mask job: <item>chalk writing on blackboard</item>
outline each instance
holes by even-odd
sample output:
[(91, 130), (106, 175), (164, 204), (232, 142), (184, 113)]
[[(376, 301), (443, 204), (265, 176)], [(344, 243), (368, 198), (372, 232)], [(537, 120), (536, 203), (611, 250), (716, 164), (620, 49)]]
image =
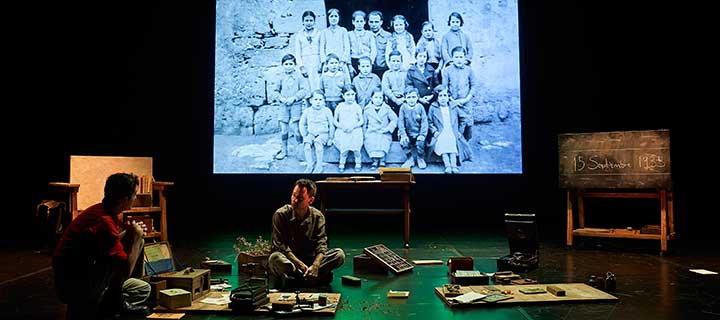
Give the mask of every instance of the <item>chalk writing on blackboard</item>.
[(670, 170), (669, 131), (665, 130), (647, 131), (605, 132), (570, 134), (559, 135), (559, 162), (560, 186), (564, 188), (670, 188)]

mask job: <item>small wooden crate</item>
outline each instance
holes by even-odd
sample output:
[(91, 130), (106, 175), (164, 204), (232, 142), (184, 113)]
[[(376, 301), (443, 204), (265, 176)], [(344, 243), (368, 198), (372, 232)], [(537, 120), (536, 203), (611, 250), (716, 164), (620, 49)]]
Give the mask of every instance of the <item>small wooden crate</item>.
[(210, 269), (196, 269), (188, 268), (181, 271), (158, 275), (157, 278), (167, 281), (167, 288), (180, 288), (190, 292), (192, 300), (194, 300), (206, 294), (210, 291)]
[(165, 280), (153, 281), (152, 279), (148, 279), (148, 283), (150, 284), (151, 288), (151, 296), (156, 300), (154, 301), (159, 301), (160, 295), (160, 291), (166, 289), (167, 289), (167, 281)]
[(159, 304), (169, 309), (176, 309), (184, 307), (188, 307), (192, 305), (191, 293), (185, 290), (177, 288), (172, 288), (159, 291)]
[(239, 273), (245, 274), (250, 276), (263, 277), (268, 269), (268, 261), (269, 255), (251, 255), (243, 252), (237, 255), (237, 265)]

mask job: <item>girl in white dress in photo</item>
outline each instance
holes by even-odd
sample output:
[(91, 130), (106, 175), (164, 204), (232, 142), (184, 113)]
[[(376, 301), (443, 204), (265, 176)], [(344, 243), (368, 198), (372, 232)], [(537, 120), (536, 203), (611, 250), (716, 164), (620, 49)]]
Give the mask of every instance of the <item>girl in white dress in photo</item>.
[(339, 172), (344, 172), (346, 161), (350, 151), (352, 151), (355, 159), (355, 171), (360, 172), (362, 168), (361, 157), (361, 150), (363, 143), (363, 132), (362, 127), (364, 123), (364, 119), (361, 106), (356, 101), (356, 93), (353, 85), (348, 85), (343, 88), (343, 97), (344, 101), (338, 104), (335, 110), (334, 119), (334, 124), (336, 128), (334, 143), (340, 152)]
[(431, 104), (429, 115), (429, 130), (433, 137), (430, 145), (436, 154), (442, 157), (445, 168), (444, 172), (448, 174), (455, 173), (460, 173), (457, 165), (458, 145), (458, 140), (460, 136), (458, 129), (459, 117), (457, 107), (450, 102), (448, 88), (443, 85), (438, 85), (434, 91), (437, 96), (437, 100)]

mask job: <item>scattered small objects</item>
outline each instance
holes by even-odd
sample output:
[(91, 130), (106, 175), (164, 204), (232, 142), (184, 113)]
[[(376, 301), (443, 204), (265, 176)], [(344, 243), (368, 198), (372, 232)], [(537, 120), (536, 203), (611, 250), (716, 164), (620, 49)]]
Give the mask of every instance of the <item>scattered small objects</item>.
[(485, 285), (489, 284), (490, 277), (483, 273), (479, 271), (475, 270), (458, 270), (451, 274), (451, 281), (453, 284), (468, 285)]
[(512, 280), (519, 280), (523, 278), (519, 275), (511, 271), (498, 271), (493, 275), (495, 284), (499, 284), (498, 283), (510, 285)]
[(700, 274), (705, 275), (714, 275), (719, 274), (716, 272), (704, 269), (689, 269), (689, 271)]
[(206, 257), (204, 261), (201, 262), (201, 266), (204, 268), (209, 269), (213, 272), (230, 272), (232, 269), (232, 264), (229, 263), (223, 260), (211, 259), (210, 257)]
[(519, 289), (520, 292), (524, 294), (534, 294), (545, 293), (546, 291), (545, 289), (538, 287), (533, 287), (529, 288), (525, 288)]
[(360, 286), (361, 284), (361, 279), (353, 276), (347, 275), (343, 276), (342, 277), (342, 284), (344, 284), (356, 286)]
[(390, 298), (407, 298), (409, 297), (410, 291), (403, 291), (389, 290), (387, 294), (387, 297)]
[(509, 299), (512, 299), (513, 297), (509, 295), (501, 294), (493, 294), (485, 297), (482, 300), (489, 303), (492, 303)]
[(615, 274), (609, 271), (606, 273), (605, 286), (605, 290), (608, 291), (615, 291), (617, 282)]
[(185, 314), (186, 313), (153, 313), (149, 315), (148, 314), (147, 319), (178, 319), (182, 318)]
[(442, 265), (444, 261), (440, 260), (412, 260), (413, 263), (417, 265)]
[(462, 256), (458, 256), (456, 257), (450, 257), (447, 262), (449, 269), (449, 273), (451, 274), (458, 270), (474, 270), (474, 262), (472, 257)]
[(526, 278), (525, 279), (521, 279), (511, 280), (511, 284), (516, 285), (523, 285), (532, 284), (536, 284), (539, 282), (537, 281), (532, 279)]
[(387, 269), (396, 274), (405, 272), (410, 271), (415, 267), (409, 263), (409, 262), (382, 244), (378, 244), (373, 246), (364, 248), (364, 253), (368, 255), (376, 261), (385, 265)]
[(460, 295), (462, 295), (462, 290), (460, 285), (458, 284), (445, 284), (443, 287), (443, 295), (446, 297), (456, 297)]
[(272, 305), (272, 310), (275, 311), (281, 311), (288, 312), (292, 311), (295, 305), (295, 302), (285, 301), (279, 301), (277, 302), (273, 302)]
[(561, 296), (565, 296), (566, 294), (565, 290), (560, 288), (561, 287), (553, 286), (547, 286), (546, 289), (549, 292), (554, 295), (559, 297)]
[(468, 292), (468, 293), (457, 296), (453, 298), (449, 298), (448, 300), (452, 299), (454, 301), (461, 304), (470, 303), (477, 300), (483, 299), (487, 297), (487, 295), (482, 294), (475, 292)]

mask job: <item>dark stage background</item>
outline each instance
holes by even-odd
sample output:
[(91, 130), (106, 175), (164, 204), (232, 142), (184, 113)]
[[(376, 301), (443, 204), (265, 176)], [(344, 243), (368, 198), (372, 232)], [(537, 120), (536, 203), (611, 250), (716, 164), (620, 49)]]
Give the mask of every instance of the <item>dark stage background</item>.
[[(212, 175), (212, 105), (214, 1), (190, 4), (146, 2), (130, 3), (52, 3), (18, 8), (12, 23), (8, 59), (12, 85), (5, 91), (20, 98), (5, 104), (10, 152), (4, 152), (10, 177), (6, 188), (11, 190), (4, 216), (10, 229), (2, 234), (3, 241), (18, 246), (33, 235), (32, 222), (35, 206), (46, 196), (48, 181), (69, 181), (69, 155), (152, 156), (156, 180), (176, 182), (169, 195), (170, 238), (211, 232), (216, 228), (242, 228), (249, 225), (269, 224), (273, 210), (288, 200), (295, 175)], [(564, 242), (565, 217), (563, 192), (558, 189), (557, 140), (558, 133), (626, 130), (671, 129), (673, 179), (676, 193), (676, 226), (680, 239), (703, 239), (716, 228), (709, 221), (717, 220), (707, 191), (713, 161), (707, 152), (714, 144), (710, 129), (701, 124), (711, 106), (702, 100), (705, 87), (694, 74), (701, 74), (704, 51), (698, 50), (702, 19), (684, 15), (701, 8), (679, 8), (670, 4), (615, 3), (575, 1), (520, 1), (520, 26), (524, 175), (417, 176), (412, 227), (502, 226), (502, 212), (530, 212), (539, 215), (542, 237)], [(614, 227), (658, 222), (654, 204), (623, 202), (598, 208), (605, 213), (597, 218), (599, 224), (619, 221)], [(361, 193), (353, 197), (372, 202), (375, 195)]]

